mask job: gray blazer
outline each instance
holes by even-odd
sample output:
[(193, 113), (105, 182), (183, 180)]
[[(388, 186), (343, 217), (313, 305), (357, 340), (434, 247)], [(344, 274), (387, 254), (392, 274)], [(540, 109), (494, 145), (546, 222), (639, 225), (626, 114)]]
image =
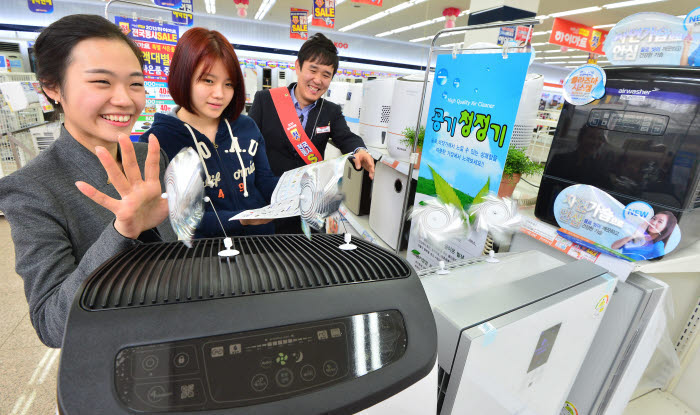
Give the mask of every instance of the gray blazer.
[[(141, 242), (123, 237), (113, 227), (115, 217), (110, 211), (98, 205), (80, 193), (74, 183), (82, 180), (109, 196), (120, 200), (119, 194), (108, 181), (107, 175), (96, 156), (72, 137), (63, 127), (60, 136), (55, 143), (20, 170), (0, 180), (0, 208), (9, 222), (15, 247), (16, 271), (24, 280), (24, 288), (29, 307), (31, 321), (41, 341), (48, 346), (56, 348), (61, 346), (67, 315), (79, 287), (94, 270), (109, 258)], [(147, 152), (147, 144), (135, 143), (134, 147), (142, 175)], [(157, 227), (161, 238), (168, 241), (177, 239), (167, 220)], [(161, 151), (160, 168), (161, 185), (168, 157)]]

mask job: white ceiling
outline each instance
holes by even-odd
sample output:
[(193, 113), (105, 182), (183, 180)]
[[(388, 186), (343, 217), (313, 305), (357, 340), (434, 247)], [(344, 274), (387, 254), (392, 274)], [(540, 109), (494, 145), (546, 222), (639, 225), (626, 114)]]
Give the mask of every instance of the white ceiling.
[[(469, 7), (470, 0), (423, 0), (422, 2), (387, 16), (355, 28), (345, 33), (371, 36), (409, 25), (441, 17), (443, 8), (456, 7), (466, 11)], [(696, 0), (663, 0), (658, 2), (577, 14), (561, 17), (589, 26), (613, 24), (632, 14), (640, 12), (660, 12), (674, 15), (684, 15), (700, 5)], [(345, 0), (336, 6), (336, 31), (360, 20), (407, 2), (400, 0), (384, 0), (382, 7), (365, 4), (354, 3), (350, 0)], [(553, 13), (619, 2), (624, 0), (541, 0), (537, 16), (546, 16)], [(312, 0), (277, 0), (262, 21), (288, 25), (290, 7), (312, 9)], [(548, 44), (549, 34), (542, 34), (532, 37), (539, 58), (566, 57), (571, 59), (568, 64), (585, 59), (580, 57), (586, 52), (571, 50), (562, 54), (559, 46)], [(411, 40), (434, 35), (444, 27), (444, 21), (390, 35), (383, 38), (407, 42)], [(216, 14), (229, 17), (238, 17), (233, 0), (216, 0)], [(263, 0), (250, 0), (247, 19), (253, 20)], [(547, 17), (542, 23), (534, 28), (535, 33), (551, 31), (554, 19)], [(204, 0), (194, 0), (195, 13), (205, 13)], [(453, 43), (461, 40), (461, 36), (445, 37), (439, 44)], [(464, 15), (457, 18), (456, 25), (463, 26), (467, 25), (468, 16)], [(557, 59), (539, 59), (540, 63), (551, 63)], [(427, 45), (431, 40), (425, 40), (417, 43)], [(309, 25), (309, 31), (313, 33), (314, 27)]]

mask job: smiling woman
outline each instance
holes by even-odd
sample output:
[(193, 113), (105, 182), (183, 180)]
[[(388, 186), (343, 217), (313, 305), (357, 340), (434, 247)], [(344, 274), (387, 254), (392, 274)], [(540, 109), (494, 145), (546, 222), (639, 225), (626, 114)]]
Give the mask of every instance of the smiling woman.
[(51, 347), (60, 347), (68, 311), (81, 284), (103, 262), (120, 252), (141, 242), (176, 239), (167, 221), (167, 202), (160, 197), (162, 176), (167, 160), (154, 137), (148, 146), (131, 143), (128, 136), (145, 103), (142, 57), (137, 47), (112, 23), (96, 15), (72, 15), (60, 19), (42, 31), (35, 44), (38, 77), (45, 92), (65, 112), (65, 123), (56, 142), (22, 169), (0, 180), (0, 206), (10, 225), (16, 253), (16, 271), (23, 279), (32, 323), (42, 342)]

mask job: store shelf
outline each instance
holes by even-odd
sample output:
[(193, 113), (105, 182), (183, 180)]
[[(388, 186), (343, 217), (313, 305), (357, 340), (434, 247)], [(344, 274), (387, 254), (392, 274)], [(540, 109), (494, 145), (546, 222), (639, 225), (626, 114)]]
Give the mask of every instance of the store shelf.
[(632, 401), (628, 405), (622, 415), (700, 415), (673, 395), (659, 390), (655, 390)]

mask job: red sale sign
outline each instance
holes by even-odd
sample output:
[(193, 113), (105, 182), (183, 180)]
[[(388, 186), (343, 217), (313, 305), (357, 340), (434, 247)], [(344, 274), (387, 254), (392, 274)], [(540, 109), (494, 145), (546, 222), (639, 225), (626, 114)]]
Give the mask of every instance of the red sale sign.
[(603, 49), (603, 45), (609, 31), (600, 30), (585, 26), (578, 23), (563, 19), (555, 18), (549, 40), (550, 43), (598, 54), (604, 55)]

